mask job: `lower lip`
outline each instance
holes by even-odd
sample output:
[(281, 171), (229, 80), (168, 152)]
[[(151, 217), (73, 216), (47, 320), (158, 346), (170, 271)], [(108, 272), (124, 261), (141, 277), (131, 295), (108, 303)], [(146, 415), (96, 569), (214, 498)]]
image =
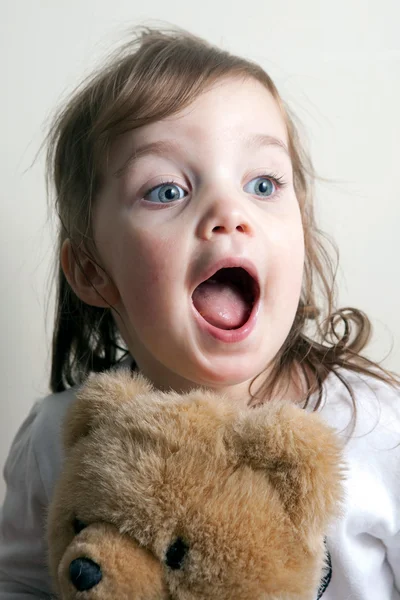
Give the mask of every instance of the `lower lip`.
[(212, 325), (202, 317), (193, 304), (192, 306), (196, 320), (202, 330), (206, 332), (219, 341), (226, 343), (237, 343), (246, 339), (251, 333), (254, 330), (259, 310), (259, 299), (254, 304), (249, 318), (243, 326), (237, 329), (227, 330), (218, 328)]

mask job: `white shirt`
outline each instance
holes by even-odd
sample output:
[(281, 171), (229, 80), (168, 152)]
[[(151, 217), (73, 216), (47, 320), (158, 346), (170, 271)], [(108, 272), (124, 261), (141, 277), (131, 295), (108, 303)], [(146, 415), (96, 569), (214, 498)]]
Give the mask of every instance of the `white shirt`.
[[(400, 392), (372, 378), (360, 377), (350, 371), (340, 370), (354, 391), (358, 415), (354, 433), (349, 437), (349, 425), (352, 415), (352, 403), (346, 389), (332, 373), (324, 383), (324, 405), (319, 411), (322, 416), (347, 441), (345, 455), (348, 467), (344, 516), (332, 529), (327, 537), (327, 546), (331, 557), (332, 569), (330, 582), (321, 600), (400, 600)], [(31, 600), (35, 598), (49, 599), (51, 595), (51, 582), (46, 566), (46, 546), (44, 536), (45, 513), (51, 499), (54, 485), (61, 469), (62, 453), (60, 431), (65, 412), (75, 397), (76, 388), (51, 395), (37, 402), (18, 431), (11, 447), (4, 471), (7, 488), (6, 496), (0, 517), (0, 600)]]

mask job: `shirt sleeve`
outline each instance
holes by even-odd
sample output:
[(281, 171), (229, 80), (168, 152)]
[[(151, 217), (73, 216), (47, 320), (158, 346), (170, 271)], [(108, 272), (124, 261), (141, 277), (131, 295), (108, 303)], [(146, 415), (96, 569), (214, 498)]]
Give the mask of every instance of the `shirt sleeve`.
[(387, 554), (387, 559), (392, 569), (394, 578), (394, 583), (398, 592), (400, 592), (400, 531), (397, 535), (388, 542), (386, 542)]
[(387, 452), (384, 452), (384, 460), (381, 467), (382, 476), (386, 478), (388, 491), (391, 495), (392, 501), (394, 508), (392, 518), (388, 521), (387, 534), (382, 536), (382, 541), (386, 548), (386, 557), (393, 573), (394, 586), (397, 592), (400, 592), (400, 389), (398, 389), (390, 395), (390, 407), (386, 407), (381, 398), (381, 406), (386, 417), (383, 421), (383, 429), (381, 437), (385, 440), (385, 447), (390, 448)]
[(46, 561), (45, 518), (48, 501), (40, 474), (33, 441), (35, 422), (39, 408), (39, 402), (33, 408), (14, 438), (4, 469), (4, 477), (6, 484), (6, 494), (3, 506), (0, 512), (0, 600), (30, 600), (34, 598), (47, 599), (51, 598), (49, 576)]

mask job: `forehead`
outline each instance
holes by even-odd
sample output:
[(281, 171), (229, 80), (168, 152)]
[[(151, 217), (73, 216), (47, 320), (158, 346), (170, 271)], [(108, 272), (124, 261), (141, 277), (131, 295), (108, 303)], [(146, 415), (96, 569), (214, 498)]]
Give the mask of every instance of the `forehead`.
[(120, 137), (111, 149), (111, 157), (120, 164), (120, 160), (136, 147), (162, 140), (173, 140), (178, 143), (200, 148), (209, 145), (216, 149), (237, 146), (258, 135), (271, 136), (287, 147), (287, 128), (280, 108), (269, 90), (257, 80), (250, 78), (227, 78), (213, 84), (197, 97), (192, 103), (175, 114), (127, 133)]
[(167, 118), (153, 125), (180, 129), (184, 128), (193, 135), (206, 132), (211, 136), (214, 130), (220, 135), (224, 133), (240, 134), (245, 129), (268, 129), (268, 133), (280, 135), (286, 137), (286, 129), (284, 121), (277, 103), (268, 89), (255, 79), (231, 78), (216, 82), (208, 88), (188, 106), (175, 115)]

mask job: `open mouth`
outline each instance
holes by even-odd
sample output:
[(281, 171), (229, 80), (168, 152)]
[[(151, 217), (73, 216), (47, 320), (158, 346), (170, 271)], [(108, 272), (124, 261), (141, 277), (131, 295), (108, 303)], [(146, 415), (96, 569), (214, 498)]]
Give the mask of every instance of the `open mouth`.
[(259, 295), (259, 286), (255, 279), (242, 267), (221, 268), (209, 278), (201, 283), (194, 291), (192, 297), (193, 305), (206, 322), (217, 328), (224, 330), (234, 330), (243, 327), (248, 320)]

